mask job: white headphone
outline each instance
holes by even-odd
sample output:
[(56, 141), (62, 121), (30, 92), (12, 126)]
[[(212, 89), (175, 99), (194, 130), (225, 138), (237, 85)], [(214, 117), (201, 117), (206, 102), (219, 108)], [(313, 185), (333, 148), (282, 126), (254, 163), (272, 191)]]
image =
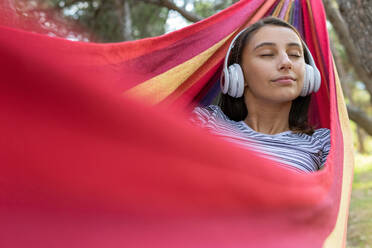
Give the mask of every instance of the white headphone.
[[(223, 94), (227, 94), (235, 98), (242, 97), (244, 92), (244, 75), (242, 69), (240, 65), (236, 63), (231, 65), (227, 67), (229, 55), (232, 48), (234, 47), (236, 39), (244, 32), (247, 30), (245, 29), (238, 33), (234, 38), (231, 43), (225, 57), (223, 69), (220, 80), (220, 84), (221, 90)], [(309, 61), (309, 64), (305, 63), (305, 73), (304, 78), (303, 87), (300, 94), (303, 97), (309, 95), (313, 92), (317, 92), (319, 90), (321, 83), (321, 78), (320, 73), (310, 52), (305, 42), (303, 42), (305, 55)]]

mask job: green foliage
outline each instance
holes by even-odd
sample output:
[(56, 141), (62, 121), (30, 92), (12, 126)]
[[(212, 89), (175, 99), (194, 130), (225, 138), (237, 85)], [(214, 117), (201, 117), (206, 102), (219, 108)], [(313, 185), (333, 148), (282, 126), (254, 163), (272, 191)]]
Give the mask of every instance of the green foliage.
[(214, 14), (215, 12), (214, 8), (214, 4), (212, 2), (208, 1), (207, 1), (198, 0), (194, 1), (194, 11), (199, 15), (204, 18), (208, 17)]
[(352, 94), (352, 98), (353, 98), (355, 103), (359, 105), (357, 106), (369, 105), (370, 100), (370, 96), (368, 92), (365, 89), (364, 91), (364, 86), (361, 84), (356, 83), (355, 87), (357, 88), (353, 90)]
[(200, 16), (204, 18), (208, 17), (230, 6), (231, 5), (237, 1), (231, 0), (194, 0), (189, 2), (193, 2), (194, 8), (194, 12), (198, 14)]
[(354, 174), (353, 189), (351, 199), (349, 218), (348, 224), (347, 247), (354, 248), (365, 247), (369, 247), (368, 244), (372, 244), (372, 174), (372, 156), (357, 154), (356, 156)]
[[(124, 0), (117, 1), (113, 0), (44, 0), (44, 2), (48, 2), (52, 7), (59, 9), (65, 16), (73, 19), (94, 34), (97, 42), (118, 42), (124, 40), (123, 34), (122, 11)], [(131, 14), (132, 26), (131, 30), (132, 36), (136, 39), (161, 35), (165, 33), (165, 24), (168, 17), (168, 9), (138, 1), (129, 0)]]
[(136, 2), (133, 6), (132, 11), (133, 33), (134, 38), (137, 39), (157, 36), (161, 35), (165, 33), (165, 24), (167, 20), (169, 11), (167, 8), (161, 8), (157, 6), (153, 5), (146, 4), (142, 2)]
[[(364, 149), (364, 153), (368, 154), (372, 154), (372, 137), (367, 135), (365, 135), (362, 137), (358, 137), (358, 130), (358, 126), (355, 122), (351, 121), (350, 121), (353, 138), (354, 148), (358, 155), (362, 156), (364, 154), (360, 154), (360, 146), (362, 145), (365, 150)], [(364, 166), (363, 160), (359, 159), (356, 163), (357, 165), (357, 162), (361, 162), (358, 164), (363, 164)], [(372, 167), (372, 163), (371, 161), (371, 165)], [(363, 131), (361, 130), (359, 130), (359, 131)]]
[[(100, 0), (89, 3), (89, 7), (84, 9), (80, 9), (77, 13), (75, 17), (79, 22), (82, 25), (91, 31), (96, 37), (96, 41), (105, 42), (113, 42), (122, 41), (122, 33), (120, 21), (117, 12), (113, 11), (116, 7), (113, 1), (108, 1)], [(92, 4), (95, 2), (96, 4)]]

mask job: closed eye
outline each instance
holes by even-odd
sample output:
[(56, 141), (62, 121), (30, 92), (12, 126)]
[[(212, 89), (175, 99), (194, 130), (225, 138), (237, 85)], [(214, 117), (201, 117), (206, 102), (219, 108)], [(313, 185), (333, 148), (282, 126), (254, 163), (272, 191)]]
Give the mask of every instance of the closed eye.
[(259, 56), (263, 57), (271, 57), (275, 55), (272, 54), (263, 54)]

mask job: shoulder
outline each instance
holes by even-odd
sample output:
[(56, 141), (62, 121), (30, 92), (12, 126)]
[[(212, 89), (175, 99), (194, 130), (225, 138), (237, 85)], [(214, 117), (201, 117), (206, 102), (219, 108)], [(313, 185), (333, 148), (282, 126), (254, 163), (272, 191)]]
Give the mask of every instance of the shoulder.
[(303, 133), (293, 133), (289, 136), (300, 141), (302, 140), (307, 147), (310, 143), (312, 147), (316, 147), (321, 150), (325, 147), (330, 145), (330, 130), (326, 128), (319, 128), (321, 129), (316, 129), (312, 135), (310, 135)]
[(321, 144), (330, 143), (330, 130), (326, 128), (320, 128), (315, 130), (312, 136), (313, 138), (318, 140)]
[[(303, 133), (292, 133), (286, 138), (288, 143), (290, 143), (297, 155), (292, 155), (295, 156), (305, 158), (309, 161), (312, 161), (314, 170), (317, 170), (323, 167), (325, 163), (331, 147), (330, 136), (331, 133), (329, 129), (325, 128), (319, 128), (321, 129), (316, 129), (312, 135), (310, 135)], [(308, 166), (308, 162), (304, 163)]]
[(299, 148), (303, 147), (304, 148), (310, 150), (315, 153), (320, 152), (318, 151), (329, 150), (330, 148), (330, 130), (326, 128), (319, 128), (321, 129), (316, 129), (312, 135), (307, 134), (303, 133), (296, 133), (292, 132), (288, 134), (281, 136), (282, 139), (286, 142), (290, 142), (290, 143), (298, 145)]

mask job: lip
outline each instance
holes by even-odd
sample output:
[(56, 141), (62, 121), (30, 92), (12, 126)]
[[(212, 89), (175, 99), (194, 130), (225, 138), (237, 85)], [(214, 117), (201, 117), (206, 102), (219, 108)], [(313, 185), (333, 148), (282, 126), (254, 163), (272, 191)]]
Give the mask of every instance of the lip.
[(272, 81), (272, 82), (284, 84), (290, 84), (296, 81), (296, 79), (291, 76), (283, 76), (276, 78), (273, 80)]

